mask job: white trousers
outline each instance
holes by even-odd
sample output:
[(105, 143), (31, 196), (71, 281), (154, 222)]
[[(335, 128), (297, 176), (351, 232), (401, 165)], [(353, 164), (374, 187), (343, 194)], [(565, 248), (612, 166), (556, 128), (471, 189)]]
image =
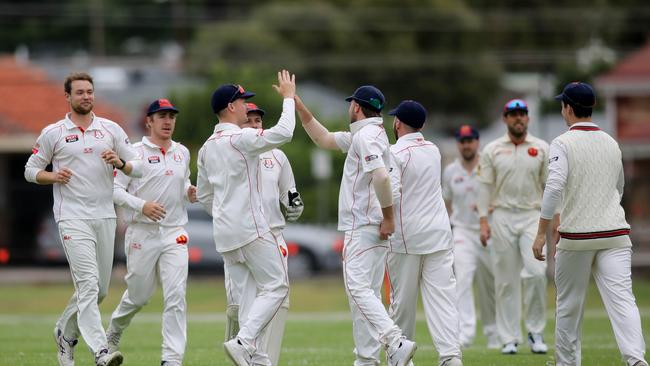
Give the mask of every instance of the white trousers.
[(556, 326), (555, 334), (556, 348), (555, 358), (557, 366), (581, 366), (581, 334), (585, 300), (590, 277), (592, 273), (609, 317), (620, 352), (627, 365), (633, 365), (639, 361), (645, 362), (645, 345), (639, 312), (632, 289), (631, 270), (631, 248), (614, 248), (605, 250), (583, 251), (572, 251), (557, 249), (555, 257), (555, 280), (557, 291)]
[(453, 231), (454, 241), (454, 271), (457, 283), (458, 308), (460, 323), (460, 344), (471, 344), (474, 340), (476, 329), (476, 318), (473, 288), (474, 279), (476, 281), (480, 315), (484, 334), (489, 338), (496, 336), (496, 318), (495, 299), (494, 278), (491, 254), (491, 244), (484, 248), (480, 241), (480, 234), (478, 230), (472, 230), (459, 227), (455, 227)]
[(82, 336), (90, 349), (95, 354), (107, 347), (107, 342), (98, 305), (105, 297), (108, 290), (113, 262), (116, 219), (78, 219), (73, 220), (63, 220), (58, 223), (59, 233), (70, 269), (75, 291), (57, 323), (57, 327), (63, 331), (64, 336), (68, 339), (75, 339)]
[(391, 291), (391, 301), (389, 309), (390, 316), (401, 329), (408, 339), (414, 339), (415, 331), (418, 290), (422, 297), (427, 324), (434, 344), (438, 352), (441, 361), (453, 357), (461, 358), (461, 352), (459, 338), (459, 315), (457, 309), (457, 296), (456, 281), (453, 270), (454, 255), (452, 249), (447, 249), (428, 254), (418, 255), (388, 252), (387, 268)]
[(183, 227), (165, 227), (155, 224), (131, 224), (126, 231), (125, 240), (125, 251), (127, 255), (127, 273), (125, 277), (127, 288), (123, 295), (119, 304), (113, 313), (109, 327), (111, 331), (122, 333), (129, 324), (136, 313), (140, 311), (154, 293), (158, 279), (162, 287), (164, 304), (162, 319), (162, 360), (182, 363), (186, 342), (186, 301), (185, 297), (188, 268), (188, 235)]
[[(261, 346), (263, 333), (289, 295), (289, 287), (286, 263), (279, 245), (272, 233), (268, 232), (261, 237), (238, 249), (222, 253), (224, 260), (224, 267), (232, 283), (239, 283), (243, 285), (248, 279), (254, 281), (257, 292), (247, 291), (241, 291), (238, 316), (240, 328), (237, 336), (249, 353), (259, 357), (260, 361), (254, 360), (257, 364), (270, 365), (270, 360)], [(227, 286), (227, 290), (233, 290), (234, 286)], [(232, 292), (226, 296), (231, 299), (233, 298)]]
[(502, 343), (521, 343), (521, 320), (522, 316), (521, 301), (522, 296), (521, 292), (522, 282), (524, 286), (524, 294), (523, 298), (525, 325), (528, 332), (535, 333), (542, 333), (545, 327), (546, 319), (546, 262), (536, 260), (533, 255), (532, 246), (536, 233), (540, 214), (539, 210), (522, 210), (518, 211), (496, 208), (492, 215), (492, 253), (495, 282), (497, 332)]
[(383, 281), (385, 269), (385, 261), (388, 248), (388, 242), (379, 239), (379, 226), (368, 225), (353, 231), (347, 231), (344, 238), (343, 261), (343, 270), (345, 290), (348, 297), (353, 323), (353, 334), (356, 358), (354, 365), (380, 365), (379, 355), (382, 345), (388, 346), (398, 341), (402, 335), (401, 331), (388, 314), (381, 300), (381, 288)]
[[(263, 364), (264, 354), (268, 355), (272, 365), (275, 366), (279, 365), (279, 361), (283, 336), (289, 305), (289, 296), (287, 296), (283, 302), (281, 307), (263, 332), (260, 343), (258, 345), (258, 351), (253, 357), (253, 364)], [(224, 268), (224, 274), (227, 302), (229, 308), (234, 307), (238, 310), (242, 302), (243, 296), (249, 302), (255, 299), (258, 290), (257, 285), (253, 277), (249, 274), (241, 281), (233, 281), (228, 271)], [(287, 267), (288, 249), (280, 229), (272, 229), (272, 233), (276, 239), (280, 248), (285, 268)], [(250, 308), (250, 303), (244, 307)], [(241, 295), (246, 292), (246, 296)]]

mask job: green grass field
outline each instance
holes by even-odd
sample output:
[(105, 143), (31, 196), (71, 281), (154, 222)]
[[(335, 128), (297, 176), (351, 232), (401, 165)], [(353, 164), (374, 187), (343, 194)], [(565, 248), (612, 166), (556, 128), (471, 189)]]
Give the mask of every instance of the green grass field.
[[(291, 308), (285, 334), (281, 365), (352, 365), (354, 358), (350, 316), (340, 277), (334, 276), (292, 283)], [(55, 346), (52, 336), (54, 324), (72, 292), (72, 284), (55, 285), (0, 285), (0, 365), (56, 365)], [(224, 315), (225, 298), (222, 277), (192, 279), (188, 285), (188, 342), (184, 365), (230, 365), (223, 351)], [(121, 349), (125, 357), (125, 365), (158, 365), (160, 361), (160, 328), (161, 294), (157, 293), (129, 327), (122, 338)], [(623, 365), (610, 326), (595, 287), (591, 285), (584, 322), (583, 339), (583, 365), (594, 366)], [(465, 365), (553, 365), (552, 348), (548, 355), (532, 355), (527, 346), (521, 347), (518, 356), (502, 356), (497, 351), (485, 349), (485, 339), (480, 335), (473, 346), (463, 351)], [(419, 313), (416, 339), (419, 346), (415, 361), (416, 365), (437, 365), (437, 355), (429, 337), (423, 315)], [(650, 282), (635, 278), (635, 293), (643, 320), (646, 340), (650, 330)], [(101, 309), (106, 323), (124, 288), (122, 281), (115, 280)], [(92, 357), (81, 341), (76, 354), (76, 365), (93, 365)], [(549, 320), (546, 332), (546, 341), (553, 347), (553, 308), (549, 305)], [(549, 304), (553, 303), (554, 289), (549, 287)]]

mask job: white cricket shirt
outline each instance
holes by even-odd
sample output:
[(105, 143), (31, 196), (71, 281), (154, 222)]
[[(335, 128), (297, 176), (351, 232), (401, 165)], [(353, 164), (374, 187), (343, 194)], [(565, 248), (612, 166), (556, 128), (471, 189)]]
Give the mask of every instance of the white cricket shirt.
[(477, 170), (478, 164), (470, 173), (465, 169), (458, 158), (444, 169), (442, 186), (443, 188), (443, 198), (451, 203), (452, 213), (450, 218), (451, 224), (455, 227), (459, 227), (471, 230), (480, 230), (479, 219), (477, 208), (477, 203), (479, 184), (477, 178)]
[[(133, 145), (143, 166), (143, 174), (141, 178), (132, 178), (118, 170), (115, 178), (113, 199), (116, 204), (129, 208), (127, 220), (131, 222), (142, 223), (158, 223), (159, 225), (175, 227), (184, 225), (188, 222), (186, 209), (187, 191), (191, 184), (189, 179), (190, 173), (189, 165), (190, 159), (189, 150), (181, 144), (173, 141), (169, 150), (165, 150), (153, 143), (145, 136), (141, 141)], [(162, 220), (155, 222), (142, 214), (142, 209), (146, 201), (151, 201), (159, 203), (165, 208), (166, 214)]]
[(260, 154), (260, 167), (262, 186), (262, 200), (264, 213), (271, 229), (282, 229), (285, 225), (285, 220), (280, 208), (280, 203), (286, 207), (289, 205), (288, 196), (288, 191), (295, 188), (295, 181), (291, 166), (287, 157), (281, 150), (276, 149)]
[(85, 131), (71, 121), (68, 114), (63, 120), (45, 127), (39, 136), (25, 167), (25, 177), (28, 181), (36, 183), (36, 174), (52, 163), (54, 172), (64, 168), (70, 169), (73, 174), (68, 184), (53, 184), (53, 194), (54, 200), (53, 211), (56, 222), (69, 219), (96, 219), (116, 217), (113, 202), (113, 166), (104, 162), (100, 153), (110, 149), (114, 151), (123, 159), (131, 162), (133, 170), (131, 176), (141, 176), (141, 165), (139, 161), (132, 161), (137, 157), (123, 129), (113, 121), (93, 115), (92, 123)]
[(389, 142), (383, 126), (383, 121), (381, 117), (373, 117), (354, 122), (350, 126), (350, 132), (335, 132), (334, 137), (339, 148), (347, 155), (345, 160), (339, 195), (338, 230), (343, 231), (354, 230), (365, 225), (379, 225), (384, 218), (372, 184), (372, 171), (381, 167), (390, 168), (390, 159)]
[(198, 161), (197, 196), (198, 200), (213, 217), (213, 231), (218, 252), (225, 252), (240, 248), (266, 233), (270, 230), (268, 222), (263, 213), (261, 193), (260, 166), (260, 155), (290, 141), (295, 127), (295, 106), (293, 98), (286, 98), (283, 103), (283, 112), (277, 125), (267, 130), (246, 128), (242, 129), (233, 123), (220, 122), (215, 127), (214, 133), (204, 144), (199, 153)]
[(390, 252), (412, 254), (426, 254), (452, 248), (452, 236), (449, 218), (442, 195), (441, 178), (441, 156), (438, 148), (432, 143), (426, 140), (420, 132), (415, 132), (400, 137), (394, 145), (389, 148), (393, 158), (393, 166), (390, 172), (393, 191), (395, 218), (395, 231), (390, 240)]
[(488, 144), (483, 150), (480, 157), (478, 175), (479, 182), (493, 187), (490, 199), (486, 200), (479, 199), (479, 217), (487, 216), (487, 204), (483, 208), (481, 203), (491, 203), (496, 208), (519, 209), (525, 210), (540, 209), (543, 189), (548, 173), (548, 157), (549, 145), (544, 141), (529, 134), (528, 133), (523, 143), (515, 145), (507, 134)]

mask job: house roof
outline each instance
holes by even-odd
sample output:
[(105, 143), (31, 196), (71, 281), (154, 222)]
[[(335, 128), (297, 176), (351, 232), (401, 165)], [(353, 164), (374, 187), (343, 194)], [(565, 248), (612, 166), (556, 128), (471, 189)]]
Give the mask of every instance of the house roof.
[(645, 46), (629, 55), (622, 60), (613, 68), (608, 72), (597, 79), (597, 83), (602, 86), (617, 85), (648, 83), (650, 80), (650, 41)]
[[(0, 56), (0, 108), (0, 138), (9, 139), (18, 135), (38, 135), (44, 127), (61, 119), (69, 112), (70, 108), (64, 96), (63, 87), (63, 80), (55, 81), (48, 79), (44, 71), (28, 63), (19, 63), (11, 56)], [(93, 110), (96, 114), (120, 123), (124, 120), (126, 114), (118, 108), (106, 103), (96, 101)]]

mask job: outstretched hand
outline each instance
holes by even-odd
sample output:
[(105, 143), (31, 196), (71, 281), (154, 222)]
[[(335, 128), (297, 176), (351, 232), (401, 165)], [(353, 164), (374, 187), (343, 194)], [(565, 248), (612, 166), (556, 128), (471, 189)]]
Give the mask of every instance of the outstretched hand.
[(290, 73), (286, 70), (278, 71), (278, 85), (273, 85), (273, 88), (281, 95), (285, 98), (294, 98), (296, 90), (295, 75)]

